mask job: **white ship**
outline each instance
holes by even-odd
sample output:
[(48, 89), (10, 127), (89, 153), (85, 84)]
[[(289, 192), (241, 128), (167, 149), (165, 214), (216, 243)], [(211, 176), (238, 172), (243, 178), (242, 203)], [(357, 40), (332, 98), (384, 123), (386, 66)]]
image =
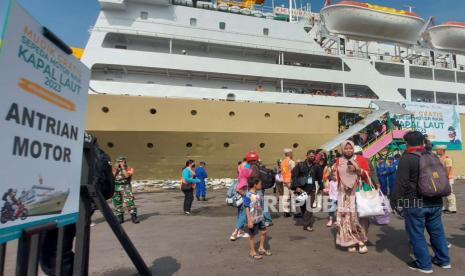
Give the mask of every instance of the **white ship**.
[[(282, 148), (293, 147), (300, 159), (308, 148), (315, 148), (338, 134), (338, 119), (341, 113), (368, 107), (373, 99), (396, 102), (413, 101), (458, 105), (461, 114), (465, 114), (465, 87), (464, 24), (458, 23), (434, 26), (429, 18), (422, 18), (411, 11), (404, 11), (359, 2), (345, 1), (326, 6), (319, 12), (301, 9), (279, 7), (267, 8), (252, 0), (211, 2), (184, 0), (99, 0), (101, 10), (81, 60), (92, 70), (87, 129), (98, 136), (100, 144), (114, 157), (121, 154), (127, 156), (129, 164), (137, 169), (135, 179), (179, 177), (180, 169), (187, 158), (206, 161), (211, 177), (235, 176), (235, 166), (248, 150), (257, 149), (265, 163), (271, 164), (282, 155)], [(465, 171), (465, 159), (459, 150), (451, 153), (459, 173)]]

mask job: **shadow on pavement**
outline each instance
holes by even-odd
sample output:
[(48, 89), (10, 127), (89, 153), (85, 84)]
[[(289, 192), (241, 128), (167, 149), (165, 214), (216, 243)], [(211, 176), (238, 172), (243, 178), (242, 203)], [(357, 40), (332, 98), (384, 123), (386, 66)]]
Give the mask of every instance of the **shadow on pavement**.
[(150, 268), (154, 275), (161, 275), (165, 276), (172, 275), (178, 271), (181, 267), (181, 265), (178, 261), (178, 260), (170, 256), (166, 256), (157, 259), (153, 261), (152, 265)]
[(410, 259), (410, 251), (408, 241), (408, 237), (406, 233), (403, 229), (396, 229), (388, 225), (386, 226), (381, 226), (380, 229), (382, 233), (377, 235), (378, 238), (376, 244), (376, 251), (380, 253), (386, 251), (390, 252), (390, 253), (402, 261), (406, 261)]
[(144, 213), (138, 216), (138, 217), (141, 222), (153, 216), (157, 216), (161, 214), (158, 212), (153, 212), (151, 213)]
[(452, 237), (448, 239), (447, 238), (448, 242), (449, 242), (454, 246), (462, 248), (465, 248), (465, 235), (456, 235), (454, 234), (450, 236)]
[[(152, 264), (148, 269), (155, 275), (169, 276), (174, 274), (180, 269), (181, 265), (178, 260), (170, 256), (165, 256), (154, 260)], [(127, 268), (123, 268), (107, 271), (106, 271), (100, 275), (116, 276), (139, 275), (136, 269), (132, 267)]]

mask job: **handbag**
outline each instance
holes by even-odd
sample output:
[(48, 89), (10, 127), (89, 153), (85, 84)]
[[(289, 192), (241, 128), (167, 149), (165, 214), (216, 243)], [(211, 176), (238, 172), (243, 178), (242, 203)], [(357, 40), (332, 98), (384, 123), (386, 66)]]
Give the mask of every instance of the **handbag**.
[(390, 214), (392, 210), (391, 207), (389, 199), (380, 191), (379, 193), (383, 200), (383, 206), (384, 214), (382, 215), (376, 216), (375, 219), (376, 224), (381, 225), (386, 225), (390, 223)]
[(359, 218), (375, 216), (384, 215), (383, 201), (383, 197), (380, 196), (380, 192), (374, 187), (370, 180), (367, 181), (370, 183), (363, 182), (357, 189), (355, 194), (356, 198), (356, 207)]

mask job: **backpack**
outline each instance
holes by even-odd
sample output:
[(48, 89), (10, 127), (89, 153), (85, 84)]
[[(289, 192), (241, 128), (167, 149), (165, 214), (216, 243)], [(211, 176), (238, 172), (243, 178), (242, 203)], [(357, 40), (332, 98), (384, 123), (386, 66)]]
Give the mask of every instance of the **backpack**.
[(240, 207), (243, 203), (243, 199), (241, 195), (237, 192), (237, 188), (238, 182), (236, 179), (228, 189), (226, 193), (226, 204), (229, 206), (236, 207)]
[(274, 170), (267, 168), (264, 166), (260, 166), (258, 167), (260, 175), (260, 179), (262, 183), (262, 188), (264, 189), (268, 189), (273, 188), (276, 180), (276, 174), (274, 171)]
[(446, 170), (440, 159), (435, 155), (430, 153), (422, 152), (414, 152), (414, 154), (420, 157), (419, 179), (418, 186), (418, 192), (422, 195), (426, 197), (443, 197), (447, 196), (451, 194), (451, 188), (447, 174)]
[(86, 132), (84, 142), (84, 146), (87, 151), (84, 151), (86, 159), (87, 158), (91, 175), (91, 184), (94, 184), (101, 193), (106, 200), (112, 197), (114, 193), (114, 177), (112, 171), (111, 160), (110, 156), (103, 151), (99, 146), (95, 138), (87, 133)]

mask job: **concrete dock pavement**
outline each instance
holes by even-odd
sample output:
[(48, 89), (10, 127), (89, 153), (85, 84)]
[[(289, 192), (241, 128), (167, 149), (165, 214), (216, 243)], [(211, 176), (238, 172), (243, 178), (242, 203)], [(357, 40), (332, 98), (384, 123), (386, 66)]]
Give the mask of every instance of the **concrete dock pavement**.
[[(248, 257), (248, 246), (246, 238), (232, 242), (228, 240), (234, 225), (236, 209), (225, 205), (225, 190), (217, 190), (208, 192), (208, 202), (194, 201), (192, 216), (185, 216), (182, 211), (183, 195), (180, 191), (136, 194), (141, 223), (136, 225), (128, 220), (123, 225), (142, 256), (155, 275), (306, 275), (420, 275), (420, 272), (412, 271), (407, 268), (406, 263), (410, 258), (407, 236), (401, 219), (393, 214), (390, 225), (384, 226), (371, 225), (369, 233), (368, 255), (349, 253), (336, 247), (334, 242), (335, 230), (326, 227), (326, 214), (318, 213), (313, 233), (303, 231), (298, 219), (273, 215), (274, 226), (269, 229), (267, 242), (270, 246), (273, 255), (260, 261), (255, 261)], [(91, 228), (90, 275), (138, 275), (129, 259), (99, 213), (97, 211), (93, 218), (96, 225)], [(450, 252), (453, 269), (448, 271), (434, 266), (434, 275), (463, 275), (465, 271), (465, 205), (465, 183), (455, 185), (459, 212), (453, 215), (444, 215), (443, 219), (449, 241), (452, 245)], [(6, 275), (13, 275), (15, 246), (13, 242), (7, 254), (7, 266)]]

